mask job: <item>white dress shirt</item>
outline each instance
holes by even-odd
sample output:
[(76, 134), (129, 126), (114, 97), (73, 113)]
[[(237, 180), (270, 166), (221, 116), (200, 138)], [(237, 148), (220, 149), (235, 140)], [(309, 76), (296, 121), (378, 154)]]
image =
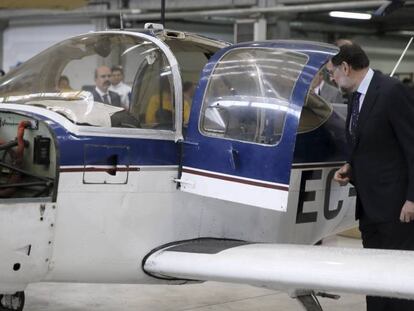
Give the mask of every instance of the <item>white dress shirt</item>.
[(112, 85), (109, 87), (109, 91), (110, 90), (117, 93), (120, 96), (121, 100), (121, 105), (124, 109), (129, 110), (129, 105), (130, 101), (129, 98), (131, 91), (131, 87), (121, 81), (121, 82), (116, 85)]
[(361, 95), (359, 99), (359, 111), (361, 111), (362, 105), (364, 100), (370, 84), (374, 74), (374, 71), (370, 68), (369, 68), (364, 78), (361, 82), (357, 90)]

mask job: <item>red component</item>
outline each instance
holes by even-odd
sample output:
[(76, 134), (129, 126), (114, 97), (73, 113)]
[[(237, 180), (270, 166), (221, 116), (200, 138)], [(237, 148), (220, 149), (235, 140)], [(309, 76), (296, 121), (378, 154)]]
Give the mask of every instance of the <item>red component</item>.
[[(4, 152), (8, 152), (10, 157), (11, 157), (12, 161), (11, 165), (17, 168), (21, 168), (23, 163), (24, 151), (24, 134), (25, 128), (29, 127), (32, 124), (28, 121), (21, 121), (18, 126), (17, 135), (17, 146), (16, 151), (11, 148)], [(8, 180), (7, 181), (8, 184), (12, 184), (17, 183), (21, 180), (21, 174), (16, 171), (12, 171)], [(16, 190), (16, 188), (6, 188), (0, 189), (0, 197), (10, 197)], [(6, 143), (0, 139), (0, 145)]]
[(17, 135), (17, 140), (18, 144), (16, 154), (16, 165), (20, 168), (22, 164), (23, 160), (24, 152), (24, 138), (23, 140), (25, 128), (29, 127), (32, 124), (28, 121), (21, 121), (18, 126)]

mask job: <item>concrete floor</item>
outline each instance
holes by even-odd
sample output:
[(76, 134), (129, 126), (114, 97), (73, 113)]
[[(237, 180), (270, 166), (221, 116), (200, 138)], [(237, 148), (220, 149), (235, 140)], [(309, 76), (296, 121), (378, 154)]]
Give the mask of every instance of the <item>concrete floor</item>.
[[(31, 284), (26, 291), (26, 304), (25, 311), (112, 311), (116, 310), (129, 311), (188, 311), (192, 310), (203, 311), (245, 311), (249, 310), (268, 311), (282, 310), (286, 311), (303, 310), (297, 302), (283, 293), (244, 285), (228, 284), (212, 282), (207, 282), (202, 284), (184, 285), (180, 286), (164, 285), (71, 284), (49, 283)], [(343, 294), (339, 300), (320, 298), (320, 302), (325, 310), (347, 310), (360, 311), (365, 310), (365, 297), (360, 295)], [(338, 237), (333, 237), (324, 240), (324, 245), (360, 247), (360, 240)]]

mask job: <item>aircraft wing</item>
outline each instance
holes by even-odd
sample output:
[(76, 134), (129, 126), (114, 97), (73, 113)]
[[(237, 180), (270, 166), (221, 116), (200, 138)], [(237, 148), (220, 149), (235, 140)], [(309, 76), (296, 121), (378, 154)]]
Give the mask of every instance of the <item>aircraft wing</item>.
[(366, 249), (359, 249), (283, 244), (248, 243), (237, 241), (206, 239), (201, 239), (170, 246), (154, 252), (143, 263), (144, 270), (151, 275), (161, 278), (227, 282), (247, 284), (290, 292), (297, 289), (334, 292), (343, 292), (405, 298), (414, 298), (414, 252)]

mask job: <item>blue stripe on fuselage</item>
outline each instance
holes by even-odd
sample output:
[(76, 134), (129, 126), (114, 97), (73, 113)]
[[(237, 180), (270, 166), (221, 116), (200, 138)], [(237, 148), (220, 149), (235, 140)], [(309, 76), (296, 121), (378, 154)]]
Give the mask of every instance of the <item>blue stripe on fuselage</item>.
[(89, 151), (87, 155), (88, 159), (85, 160), (86, 146), (102, 146), (113, 147), (115, 152), (118, 147), (127, 147), (117, 153), (117, 165), (178, 165), (179, 161), (179, 146), (174, 141), (164, 140), (123, 137), (111, 137), (87, 135), (77, 136), (66, 130), (62, 125), (39, 114), (35, 113), (16, 110), (16, 112), (34, 117), (36, 119), (46, 121), (48, 126), (52, 130), (57, 141), (57, 148), (59, 155), (59, 166), (80, 166), (92, 163), (104, 165), (102, 162), (102, 155), (90, 153)]
[[(179, 161), (178, 145), (173, 141), (137, 138), (94, 137), (92, 136), (85, 136), (77, 137), (70, 134), (57, 136), (60, 143), (61, 166), (76, 165), (83, 165), (85, 149), (88, 145), (115, 147), (125, 147), (124, 152), (117, 153), (118, 156), (117, 161), (118, 165), (178, 165)], [(106, 164), (99, 162), (103, 159), (97, 154), (95, 158), (91, 153), (88, 153), (88, 163)]]

